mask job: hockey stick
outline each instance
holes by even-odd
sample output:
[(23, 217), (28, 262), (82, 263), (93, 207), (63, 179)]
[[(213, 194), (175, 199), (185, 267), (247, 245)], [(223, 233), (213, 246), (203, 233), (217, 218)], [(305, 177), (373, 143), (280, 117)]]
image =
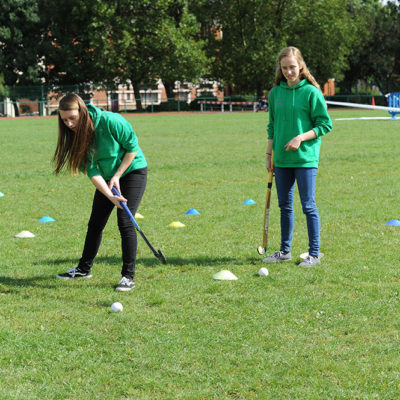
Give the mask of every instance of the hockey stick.
[(273, 154), (272, 152), (271, 159), (271, 171), (269, 172), (268, 179), (268, 184), (267, 191), (265, 208), (264, 217), (263, 241), (263, 245), (258, 247), (257, 251), (261, 255), (265, 254), (268, 244), (268, 235), (269, 217), (271, 197), (271, 193), (274, 173), (273, 168), (274, 170), (273, 158)]
[[(128, 215), (133, 224), (148, 246), (153, 253), (163, 264), (167, 263), (165, 256), (162, 252), (161, 250), (156, 251), (152, 245), (150, 243), (144, 234), (141, 230), (130, 210), (125, 202), (120, 202), (120, 203), (124, 210)], [(112, 191), (116, 196), (120, 196), (120, 195), (117, 189), (113, 185)]]

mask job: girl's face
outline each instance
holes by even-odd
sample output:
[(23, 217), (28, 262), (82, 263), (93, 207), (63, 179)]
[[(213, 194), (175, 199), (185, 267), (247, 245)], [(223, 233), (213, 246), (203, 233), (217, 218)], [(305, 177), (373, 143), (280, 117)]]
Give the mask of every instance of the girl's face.
[(79, 121), (80, 116), (79, 111), (78, 109), (74, 109), (72, 110), (59, 110), (59, 113), (62, 120), (67, 127), (73, 131), (77, 129)]
[(300, 81), (300, 66), (297, 60), (294, 56), (287, 56), (283, 58), (282, 58), (280, 62), (281, 70), (283, 74), (287, 81), (288, 85), (292, 87), (293, 86), (297, 85)]

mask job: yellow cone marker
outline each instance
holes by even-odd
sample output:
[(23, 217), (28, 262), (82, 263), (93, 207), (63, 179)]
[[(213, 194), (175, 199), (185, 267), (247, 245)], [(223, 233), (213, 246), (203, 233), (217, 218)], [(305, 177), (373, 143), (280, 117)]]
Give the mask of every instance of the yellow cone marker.
[(181, 228), (185, 227), (185, 225), (178, 221), (175, 221), (170, 224), (169, 225), (170, 227), (177, 228)]
[(139, 213), (135, 213), (135, 219), (142, 219), (145, 217)]

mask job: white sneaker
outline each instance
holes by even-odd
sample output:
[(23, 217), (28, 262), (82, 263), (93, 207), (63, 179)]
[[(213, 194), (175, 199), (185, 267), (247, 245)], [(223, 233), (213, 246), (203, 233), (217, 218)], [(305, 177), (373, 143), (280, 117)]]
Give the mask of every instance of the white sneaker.
[(305, 260), (298, 265), (301, 267), (312, 267), (316, 264), (320, 263), (320, 257), (317, 257), (309, 255), (305, 258)]
[(123, 276), (117, 286), (115, 290), (118, 291), (129, 291), (136, 286), (134, 280), (127, 277)]
[(273, 263), (283, 261), (287, 261), (291, 260), (291, 253), (289, 252), (276, 251), (271, 255), (263, 260), (263, 262), (268, 263)]

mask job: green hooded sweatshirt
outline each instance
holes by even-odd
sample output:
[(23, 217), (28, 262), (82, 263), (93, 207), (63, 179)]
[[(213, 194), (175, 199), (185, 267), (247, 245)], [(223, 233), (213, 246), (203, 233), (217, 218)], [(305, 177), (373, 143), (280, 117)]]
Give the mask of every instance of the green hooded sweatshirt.
[(138, 140), (132, 127), (128, 121), (123, 118), (120, 114), (104, 111), (88, 103), (87, 107), (94, 124), (95, 136), (95, 142), (92, 150), (89, 156), (89, 160), (87, 164), (87, 174), (90, 179), (96, 175), (100, 175), (106, 180), (110, 180), (114, 175), (121, 163), (125, 153), (137, 153), (132, 163), (123, 174), (123, 176), (137, 169), (143, 168), (147, 166), (146, 160), (144, 155), (138, 144)]
[[(318, 168), (319, 157), (321, 142), (321, 137), (332, 130), (332, 122), (328, 113), (323, 95), (320, 90), (310, 83), (305, 78), (294, 87), (290, 87), (285, 81), (281, 81), (279, 86), (276, 86), (271, 90), (269, 100), (269, 123), (267, 128), (268, 138), (273, 140), (274, 159), (274, 163), (276, 167), (309, 168)], [(316, 135), (316, 139), (302, 142), (297, 151), (286, 151), (285, 146), (292, 138), (313, 129)]]

